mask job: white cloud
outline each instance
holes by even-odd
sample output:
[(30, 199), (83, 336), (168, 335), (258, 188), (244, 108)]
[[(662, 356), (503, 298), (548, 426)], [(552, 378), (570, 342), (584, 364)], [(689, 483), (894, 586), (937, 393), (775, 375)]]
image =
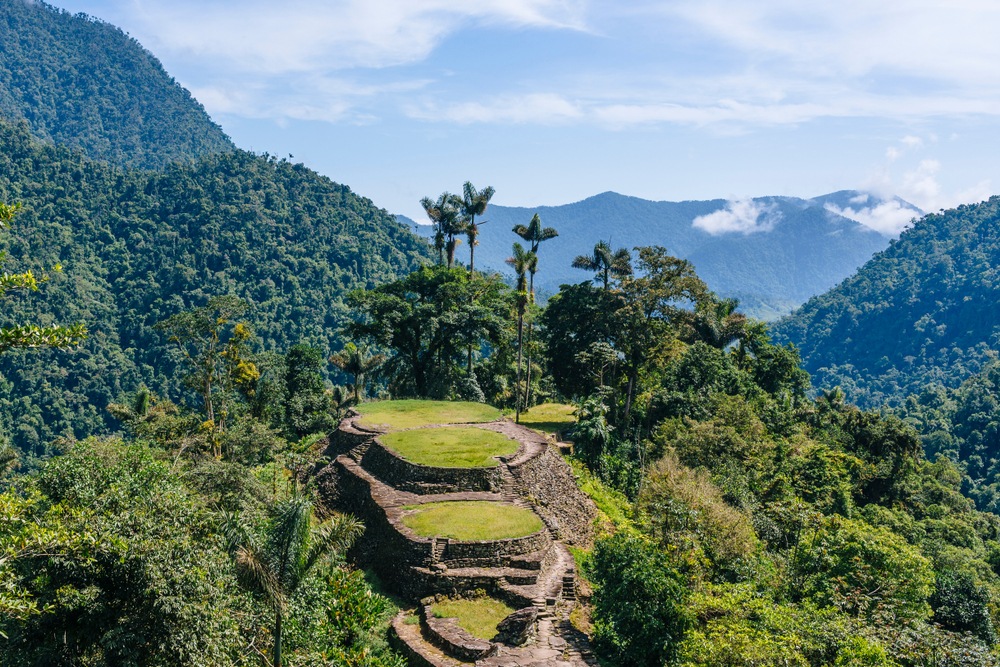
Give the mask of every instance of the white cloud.
[(447, 0), (244, 0), (240, 3), (198, 0), (148, 0), (126, 4), (125, 9), (160, 50), (226, 62), (231, 70), (271, 74), (347, 69), (356, 67), (379, 68), (421, 61), (449, 34), (471, 23), (507, 26), (582, 29), (580, 0), (482, 0), (472, 3), (457, 3)]
[(505, 96), (495, 98), (486, 103), (470, 102), (442, 106), (428, 102), (421, 105), (408, 105), (405, 110), (410, 117), (427, 120), (456, 122), (463, 124), (478, 123), (531, 124), (556, 124), (578, 119), (583, 115), (581, 109), (561, 96), (552, 94), (531, 94), (520, 96)]
[(695, 218), (692, 224), (695, 228), (701, 229), (712, 235), (719, 235), (727, 233), (741, 233), (745, 235), (753, 233), (770, 231), (781, 218), (781, 214), (771, 206), (767, 206), (751, 199), (728, 201), (724, 208), (709, 214), (701, 216)]
[[(905, 206), (896, 200), (886, 200), (878, 203), (874, 206), (856, 208), (852, 207), (841, 208), (833, 204), (827, 204), (825, 208), (829, 211), (860, 223), (886, 236), (897, 236), (916, 217), (920, 217), (920, 212)], [(865, 203), (856, 201), (851, 199), (851, 203)], [(866, 194), (865, 198), (866, 202), (868, 198)]]

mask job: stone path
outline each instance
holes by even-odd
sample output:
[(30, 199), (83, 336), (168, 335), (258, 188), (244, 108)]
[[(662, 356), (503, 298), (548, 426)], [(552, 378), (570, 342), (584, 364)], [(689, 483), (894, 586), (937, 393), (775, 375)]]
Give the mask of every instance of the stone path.
[[(561, 528), (557, 517), (561, 508), (593, 507), (572, 483), (564, 494), (556, 493), (545, 482), (546, 469), (525, 471), (531, 466), (567, 466), (560, 458), (546, 459), (550, 446), (544, 436), (506, 420), (474, 425), (515, 438), (521, 446), (513, 456), (499, 459), (500, 488), (495, 492), (461, 490), (449, 493), (418, 493), (396, 489), (365, 468), (365, 452), (379, 432), (357, 426), (353, 417), (342, 423), (334, 448), (339, 450), (332, 466), (343, 489), (331, 495), (331, 505), (363, 517), (374, 540), (384, 539), (367, 547), (375, 565), (390, 575), (389, 586), (395, 582), (404, 596), (428, 587), (467, 593), (483, 587), (513, 606), (533, 606), (538, 612), (535, 639), (522, 647), (494, 644), (490, 655), (473, 663), (458, 661), (448, 650), (462, 656), (461, 647), (442, 644), (446, 651), (430, 642), (423, 623), (412, 623), (414, 611), (402, 611), (392, 622), (396, 642), (413, 664), (422, 667), (461, 667), (473, 664), (479, 667), (579, 667), (597, 665), (585, 635), (574, 629), (568, 618), (575, 606), (575, 564), (563, 540), (569, 528)], [(529, 553), (504, 551), (516, 547), (513, 540), (457, 543), (452, 549), (450, 541), (437, 538), (417, 538), (399, 526), (404, 506), (455, 500), (500, 502), (531, 509), (543, 519), (546, 529), (523, 548), (540, 549)], [(551, 471), (565, 488), (568, 469)], [(402, 552), (422, 553), (420, 562), (406, 561)], [(473, 556), (449, 558), (450, 549)], [(443, 427), (438, 423), (425, 428)], [(575, 493), (580, 497), (562, 498)], [(397, 562), (386, 559), (404, 558)]]

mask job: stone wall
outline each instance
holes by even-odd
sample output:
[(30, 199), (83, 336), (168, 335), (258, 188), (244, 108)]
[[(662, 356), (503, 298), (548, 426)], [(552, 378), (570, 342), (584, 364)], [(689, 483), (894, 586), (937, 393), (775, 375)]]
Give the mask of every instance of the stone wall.
[(549, 445), (538, 452), (510, 463), (509, 468), (519, 492), (530, 501), (557, 538), (571, 544), (586, 546), (593, 542), (593, 522), (596, 515), (596, 505), (578, 488), (570, 467)]
[(432, 494), (471, 491), (495, 492), (501, 488), (502, 478), (499, 466), (476, 468), (445, 468), (425, 466), (408, 461), (376, 439), (364, 454), (363, 461), (364, 468), (382, 481), (400, 490), (423, 494)]

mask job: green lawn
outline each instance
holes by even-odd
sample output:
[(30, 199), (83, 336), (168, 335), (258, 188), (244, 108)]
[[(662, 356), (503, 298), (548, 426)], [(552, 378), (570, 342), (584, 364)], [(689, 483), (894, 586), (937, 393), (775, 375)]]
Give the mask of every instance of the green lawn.
[(419, 400), (395, 400), (365, 403), (356, 407), (362, 416), (360, 424), (364, 426), (385, 426), (391, 429), (400, 429), (418, 427), (434, 424), (450, 424), (492, 422), (500, 417), (500, 411), (492, 406), (478, 403)]
[(403, 509), (413, 511), (403, 517), (403, 524), (422, 537), (439, 536), (464, 541), (494, 540), (521, 537), (543, 530), (543, 522), (530, 510), (510, 505), (486, 501), (447, 501), (408, 506)]
[(379, 437), (380, 441), (409, 461), (426, 466), (459, 468), (486, 467), (496, 466), (498, 462), (495, 456), (510, 455), (517, 451), (519, 443), (499, 433), (473, 427), (445, 427), (393, 432)]
[(447, 600), (435, 603), (432, 607), (432, 614), (438, 618), (457, 618), (458, 625), (475, 637), (486, 640), (492, 639), (497, 633), (497, 625), (515, 610), (495, 599), (487, 597), (479, 597), (474, 599), (463, 599)]
[(520, 424), (530, 428), (548, 434), (554, 434), (560, 431), (565, 431), (577, 421), (573, 413), (577, 406), (566, 404), (546, 403), (531, 407), (529, 411), (521, 413)]

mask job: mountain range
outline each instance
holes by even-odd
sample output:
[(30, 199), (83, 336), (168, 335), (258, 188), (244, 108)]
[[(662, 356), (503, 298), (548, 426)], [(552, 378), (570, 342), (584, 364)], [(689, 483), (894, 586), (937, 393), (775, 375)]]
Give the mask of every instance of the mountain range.
[[(839, 213), (854, 202), (864, 201), (864, 207), (873, 207), (885, 201), (856, 191), (843, 191), (809, 199), (790, 197), (762, 197), (740, 201), (715, 200), (673, 202), (653, 201), (607, 192), (572, 204), (529, 208), (489, 205), (485, 215), (476, 252), (477, 266), (507, 272), (504, 260), (510, 255), (512, 243), (519, 240), (511, 231), (515, 224), (526, 224), (536, 212), (545, 226), (555, 227), (560, 235), (540, 246), (539, 269), (535, 283), (542, 294), (556, 292), (560, 284), (586, 281), (586, 273), (570, 267), (575, 256), (589, 253), (598, 240), (608, 240), (614, 248), (661, 244), (672, 254), (690, 260), (709, 287), (722, 296), (739, 298), (744, 312), (767, 321), (788, 313), (811, 297), (836, 285), (888, 244), (889, 238)], [(418, 224), (413, 227), (424, 236), (432, 236), (432, 227)], [(915, 206), (896, 200), (916, 217), (923, 215)], [(460, 245), (458, 258), (467, 259), (467, 249)], [(414, 221), (396, 216), (410, 225)]]

